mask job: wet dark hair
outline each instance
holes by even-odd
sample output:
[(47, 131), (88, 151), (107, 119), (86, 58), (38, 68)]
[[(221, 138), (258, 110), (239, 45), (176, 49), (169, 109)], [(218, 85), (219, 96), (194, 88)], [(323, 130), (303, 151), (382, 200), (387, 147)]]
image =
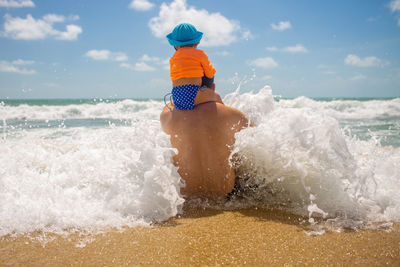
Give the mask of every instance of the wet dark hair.
[(177, 50), (177, 47), (194, 47), (200, 43), (195, 43), (197, 44), (190, 44), (179, 46), (174, 46), (175, 50)]
[(180, 47), (196, 47), (194, 46), (198, 45), (198, 43), (194, 44), (190, 44), (179, 46)]

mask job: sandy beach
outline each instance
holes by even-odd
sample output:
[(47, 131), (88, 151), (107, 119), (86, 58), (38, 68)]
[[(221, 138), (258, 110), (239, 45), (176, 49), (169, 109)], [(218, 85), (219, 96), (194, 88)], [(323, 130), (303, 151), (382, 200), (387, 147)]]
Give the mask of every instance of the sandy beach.
[(26, 236), (18, 237), (3, 236), (0, 240), (0, 265), (5, 266), (152, 266), (218, 266), (222, 265), (235, 266), (359, 266), (400, 266), (400, 228), (397, 224), (390, 230), (347, 230), (340, 232), (328, 232), (322, 235), (309, 235), (303, 218), (279, 211), (249, 209), (232, 211), (224, 211), (195, 208), (185, 208), (184, 213), (163, 223), (147, 227), (128, 228), (123, 231), (111, 231), (102, 234), (81, 236), (74, 234), (66, 236), (47, 234), (46, 241), (34, 234), (34, 238)]

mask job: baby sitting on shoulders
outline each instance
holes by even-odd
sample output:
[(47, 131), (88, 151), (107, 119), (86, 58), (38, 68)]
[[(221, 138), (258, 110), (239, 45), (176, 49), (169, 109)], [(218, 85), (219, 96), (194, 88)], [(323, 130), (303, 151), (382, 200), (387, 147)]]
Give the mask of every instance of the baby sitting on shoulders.
[[(207, 54), (203, 51), (197, 48), (204, 33), (198, 31), (193, 25), (186, 23), (182, 23), (175, 27), (172, 33), (168, 34), (167, 38), (170, 44), (174, 47), (176, 51), (170, 59), (170, 74), (173, 86), (172, 93), (172, 97), (175, 108), (179, 109), (188, 110), (193, 109), (196, 104), (215, 100), (215, 91), (214, 76), (216, 71), (209, 60)], [(218, 102), (222, 102), (218, 96), (219, 100)]]

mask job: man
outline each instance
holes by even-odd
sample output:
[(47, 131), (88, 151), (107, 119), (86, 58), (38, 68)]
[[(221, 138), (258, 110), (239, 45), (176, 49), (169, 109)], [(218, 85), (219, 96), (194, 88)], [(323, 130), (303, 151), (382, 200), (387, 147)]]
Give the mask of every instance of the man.
[(174, 164), (178, 167), (178, 172), (185, 183), (185, 187), (181, 188), (181, 193), (187, 197), (195, 197), (199, 196), (212, 197), (219, 197), (224, 196), (233, 190), (235, 182), (235, 170), (230, 166), (229, 157), (235, 140), (234, 136), (236, 132), (248, 127), (248, 120), (240, 111), (230, 107), (225, 106), (217, 93), (210, 100), (210, 95), (199, 103), (191, 110), (182, 110), (174, 109), (172, 105), (167, 105), (162, 112), (160, 118), (162, 128), (171, 138), (171, 145), (178, 150), (178, 154), (173, 157)]

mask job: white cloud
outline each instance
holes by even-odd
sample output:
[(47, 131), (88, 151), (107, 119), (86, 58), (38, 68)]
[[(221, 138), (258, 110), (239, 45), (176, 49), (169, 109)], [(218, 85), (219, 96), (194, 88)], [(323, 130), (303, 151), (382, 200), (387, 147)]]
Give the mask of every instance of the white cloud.
[(12, 64), (15, 65), (30, 65), (35, 63), (34, 61), (30, 61), (19, 59), (12, 61)]
[(121, 62), (120, 67), (132, 70), (135, 68), (130, 64), (128, 63), (122, 63)]
[(274, 68), (278, 66), (278, 65), (273, 58), (269, 57), (265, 57), (263, 58), (258, 58), (249, 62), (249, 65), (256, 67), (265, 68)]
[(392, 0), (389, 5), (390, 8), (392, 12), (400, 11), (400, 0)]
[(134, 0), (130, 3), (129, 8), (131, 8), (140, 11), (146, 11), (152, 9), (154, 6), (155, 5), (147, 0)]
[[(240, 25), (238, 21), (228, 19), (219, 13), (210, 13), (204, 9), (196, 9), (195, 7), (187, 5), (186, 0), (175, 0), (169, 4), (164, 3), (161, 5), (159, 13), (157, 17), (153, 17), (149, 22), (149, 26), (153, 34), (154, 35), (159, 38), (165, 38), (166, 35), (171, 32), (176, 25), (185, 22), (193, 24), (200, 31), (205, 32), (202, 41), (202, 45), (210, 47), (213, 46), (219, 46), (228, 45), (237, 40), (238, 36), (242, 36)], [(250, 37), (250, 32), (243, 34), (247, 37)]]
[(367, 77), (361, 74), (357, 74), (359, 75), (356, 75), (350, 78), (351, 81), (358, 81), (365, 80)]
[(19, 59), (12, 62), (4, 61), (0, 61), (0, 72), (4, 72), (13, 73), (30, 75), (31, 74), (35, 74), (36, 72), (35, 70), (23, 68), (19, 67), (22, 65), (27, 65), (34, 64), (34, 61), (26, 61)]
[(76, 21), (80, 19), (81, 18), (77, 15), (71, 15), (67, 18), (71, 21)]
[(156, 57), (151, 57), (146, 54), (144, 54), (140, 60), (145, 61), (159, 62), (160, 60), (160, 58)]
[(274, 46), (270, 46), (272, 47), (266, 47), (267, 50), (271, 52), (279, 51), (278, 50), (278, 48)]
[(282, 31), (292, 28), (292, 26), (290, 22), (291, 21), (282, 21), (277, 24), (272, 23), (271, 26), (271, 27), (273, 30)]
[(135, 65), (134, 69), (138, 71), (153, 71), (157, 69), (156, 67), (150, 65), (150, 63), (162, 66), (163, 69), (169, 70), (169, 59), (162, 59), (158, 57), (153, 57), (146, 54), (144, 54), (139, 60), (139, 62), (135, 64)]
[[(399, 15), (400, 9), (400, 0), (393, 0), (389, 3), (389, 7), (393, 13), (397, 13), (396, 15), (398, 16)], [(400, 26), (400, 18), (398, 17), (397, 20), (397, 25)]]
[(0, 0), (0, 7), (15, 8), (29, 7), (33, 7), (36, 5), (30, 0)]
[(321, 64), (316, 67), (319, 69), (321, 69), (321, 73), (327, 75), (333, 75), (337, 74), (336, 72), (332, 70), (333, 67), (329, 65), (327, 65)]
[(44, 39), (48, 35), (50, 35), (53, 30), (51, 24), (43, 20), (35, 20), (31, 15), (27, 15), (26, 19), (20, 18), (18, 17), (14, 18), (7, 14), (5, 17), (4, 31), (4, 35), (11, 38), (16, 39), (32, 40), (37, 39)]
[(279, 48), (275, 46), (267, 47), (265, 48), (269, 51), (272, 52), (283, 51), (281, 52), (299, 53), (306, 53), (309, 51), (303, 45), (299, 44), (298, 44), (294, 46), (288, 46), (283, 48)]
[(46, 15), (41, 19), (37, 19), (33, 18), (29, 13), (26, 18), (15, 17), (15, 18), (7, 14), (5, 17), (4, 29), (3, 36), (8, 37), (13, 39), (30, 40), (44, 39), (50, 36), (56, 39), (61, 40), (77, 40), (78, 35), (82, 33), (82, 28), (79, 26), (71, 24), (66, 26), (66, 31), (60, 31), (53, 28), (53, 24), (63, 22), (66, 20), (64, 16), (54, 14), (50, 14)]
[(43, 16), (43, 20), (49, 23), (65, 22), (63, 21), (65, 21), (65, 17), (61, 15), (53, 14), (50, 14)]
[(153, 71), (157, 70), (153, 67), (144, 62), (139, 62), (135, 64), (134, 69), (134, 70), (139, 71)]
[(244, 30), (243, 32), (242, 30), (242, 34), (241, 38), (245, 40), (254, 39), (254, 37), (250, 31), (248, 30)]
[(125, 53), (119, 52), (112, 52), (108, 50), (89, 50), (85, 55), (85, 56), (94, 59), (92, 60), (116, 61), (120, 62), (129, 60)]
[(231, 54), (227, 51), (225, 50), (221, 51), (216, 52), (217, 55), (222, 56), (227, 56)]
[(66, 31), (64, 32), (59, 32), (58, 37), (57, 35), (56, 39), (63, 40), (76, 40), (78, 36), (78, 35), (82, 33), (82, 28), (79, 26), (71, 24), (66, 26)]
[(168, 57), (167, 59), (161, 60), (160, 64), (164, 67), (162, 68), (169, 71), (170, 69), (169, 59)]
[(322, 74), (329, 75), (335, 75), (336, 73), (337, 72), (326, 70), (328, 71), (323, 71)]
[(299, 44), (295, 45), (297, 46), (289, 46), (284, 48), (283, 51), (289, 52), (292, 53), (307, 53), (308, 51), (303, 45)]
[(163, 60), (162, 59), (161, 64), (165, 65), (169, 65), (169, 58), (167, 58)]
[(84, 55), (91, 58), (95, 60), (108, 60), (110, 52), (109, 50), (90, 50)]
[(373, 56), (367, 57), (366, 57), (362, 59), (356, 55), (350, 54), (345, 58), (345, 60), (344, 61), (346, 65), (348, 65), (360, 67), (370, 67), (379, 66), (383, 65), (382, 61), (378, 58)]

